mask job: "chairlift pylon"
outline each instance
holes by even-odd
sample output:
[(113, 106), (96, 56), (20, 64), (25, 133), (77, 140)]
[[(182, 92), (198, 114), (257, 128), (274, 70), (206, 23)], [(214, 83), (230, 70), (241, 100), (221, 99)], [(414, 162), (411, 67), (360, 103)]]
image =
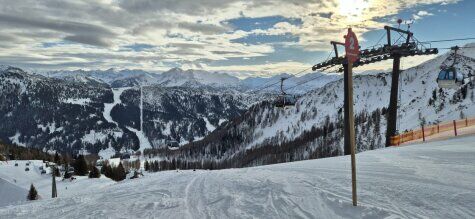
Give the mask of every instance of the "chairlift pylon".
[(296, 98), (295, 97), (288, 94), (284, 91), (283, 86), (284, 81), (289, 78), (282, 77), (280, 80), (281, 83), (280, 88), (281, 89), (281, 93), (274, 102), (274, 106), (278, 108), (284, 108), (290, 106), (294, 106), (296, 102)]

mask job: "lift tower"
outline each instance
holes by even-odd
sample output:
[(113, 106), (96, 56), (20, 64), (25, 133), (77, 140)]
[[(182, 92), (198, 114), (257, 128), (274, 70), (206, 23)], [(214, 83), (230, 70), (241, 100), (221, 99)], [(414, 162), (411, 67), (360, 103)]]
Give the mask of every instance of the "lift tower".
[[(386, 137), (387, 138), (386, 145), (389, 146), (390, 137), (396, 134), (397, 114), (398, 86), (400, 71), (400, 59), (403, 57), (425, 55), (438, 54), (438, 48), (428, 48), (421, 44), (416, 42), (413, 37), (413, 33), (403, 29), (386, 26), (384, 27), (387, 37), (387, 44), (379, 47), (375, 47), (361, 50), (360, 59), (353, 64), (353, 67), (357, 67), (383, 61), (389, 59), (393, 59), (393, 68), (390, 101), (388, 109), (388, 121)], [(335, 66), (343, 66), (337, 70), (341, 72), (345, 71), (345, 75), (347, 75), (347, 66), (345, 66), (345, 58), (338, 56), (338, 52), (336, 50), (337, 45), (341, 45), (341, 43), (335, 42), (331, 42), (335, 50), (336, 56), (326, 61), (314, 65), (312, 69), (313, 71), (320, 70), (325, 70)], [(392, 43), (391, 34), (393, 32), (400, 34), (400, 38), (404, 38), (404, 42), (398, 44), (399, 39), (394, 43)], [(348, 133), (345, 127), (345, 154), (349, 154), (347, 139)], [(345, 121), (347, 121), (347, 106), (345, 106)], [(346, 84), (347, 79), (344, 79)]]

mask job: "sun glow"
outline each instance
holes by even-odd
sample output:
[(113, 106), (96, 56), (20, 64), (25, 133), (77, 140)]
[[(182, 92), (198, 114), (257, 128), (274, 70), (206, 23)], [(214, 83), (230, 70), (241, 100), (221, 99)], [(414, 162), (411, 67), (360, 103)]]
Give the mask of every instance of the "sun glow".
[(369, 6), (370, 5), (369, 0), (339, 0), (339, 12), (341, 16), (346, 17), (348, 22), (351, 23), (355, 23), (360, 22), (365, 20), (364, 16), (364, 12)]

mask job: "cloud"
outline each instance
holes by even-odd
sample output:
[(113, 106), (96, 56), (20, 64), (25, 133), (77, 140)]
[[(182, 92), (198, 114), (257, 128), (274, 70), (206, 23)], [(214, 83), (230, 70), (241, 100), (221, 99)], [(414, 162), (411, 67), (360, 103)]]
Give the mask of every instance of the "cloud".
[[(265, 63), (265, 57), (285, 56), (291, 50), (305, 51), (298, 54), (310, 54), (330, 50), (329, 41), (341, 39), (348, 25), (357, 25), (355, 29), (364, 43), (363, 33), (381, 28), (389, 22), (387, 17), (392, 17), (405, 10), (426, 5), (454, 4), (459, 0), (396, 0), (392, 1), (378, 0), (209, 0), (102, 0), (98, 1), (88, 0), (65, 1), (59, 0), (24, 0), (20, 1), (0, 0), (0, 52), (3, 61), (45, 69), (81, 67), (96, 68), (139, 68), (156, 71), (165, 70), (172, 66), (186, 65), (198, 67), (205, 70), (221, 70), (232, 69), (236, 72), (275, 73), (301, 69), (302, 66), (314, 64), (302, 61)], [(413, 15), (420, 19), (432, 15), (429, 11), (419, 11)], [(360, 6), (355, 8), (343, 2), (356, 2)], [(292, 60), (309, 60), (309, 57), (291, 57)], [(220, 66), (210, 65), (211, 62), (219, 62)], [(257, 64), (252, 62), (256, 57), (260, 57)]]
[(426, 11), (419, 11), (418, 13), (413, 15), (413, 19), (416, 20), (422, 19), (424, 17), (428, 16), (432, 16), (433, 14)]
[(97, 46), (108, 46), (109, 44), (106, 39), (106, 37), (113, 37), (116, 35), (111, 31), (102, 27), (94, 25), (77, 22), (69, 21), (64, 21), (52, 19), (42, 18), (32, 18), (21, 16), (2, 14), (0, 14), (0, 23), (11, 28), (23, 28), (31, 30), (31, 29), (48, 30), (59, 32), (59, 36), (63, 34), (73, 34), (68, 36), (64, 37), (64, 39), (69, 40), (75, 42)]

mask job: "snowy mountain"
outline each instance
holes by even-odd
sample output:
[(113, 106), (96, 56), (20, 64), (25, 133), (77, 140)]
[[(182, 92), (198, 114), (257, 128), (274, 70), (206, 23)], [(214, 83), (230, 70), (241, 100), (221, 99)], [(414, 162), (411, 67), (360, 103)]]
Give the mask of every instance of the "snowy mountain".
[(224, 73), (213, 73), (205, 71), (195, 70), (183, 70), (179, 68), (174, 68), (170, 70), (161, 74), (159, 78), (159, 82), (164, 86), (168, 87), (183, 86), (195, 86), (206, 85), (216, 87), (235, 87), (239, 83), (239, 79)]
[[(283, 109), (273, 107), (272, 103), (265, 101), (252, 107), (240, 118), (219, 128), (201, 141), (186, 145), (178, 151), (168, 152), (163, 152), (166, 156), (184, 160), (194, 160), (198, 161), (204, 158), (214, 160), (216, 168), (249, 166), (339, 155), (343, 154), (343, 81), (340, 79), (305, 94), (298, 101), (295, 107)], [(413, 68), (407, 69), (401, 73), (401, 92), (398, 129), (402, 131), (417, 128), (422, 124), (428, 124), (457, 119), (466, 115), (475, 116), (475, 102), (474, 87), (467, 84), (456, 89), (439, 89), (436, 81), (441, 65), (450, 65), (454, 58), (452, 54), (445, 54)], [(386, 123), (385, 115), (389, 100), (391, 78), (389, 73), (358, 75), (354, 77), (354, 92), (356, 133), (358, 152), (383, 146)], [(466, 49), (461, 53), (455, 66), (459, 72), (467, 76), (475, 67), (475, 51)]]
[(140, 70), (131, 70), (127, 69), (123, 70), (118, 70), (112, 68), (105, 70), (93, 70), (89, 71), (78, 69), (80, 70), (68, 71), (53, 71), (42, 74), (45, 76), (56, 78), (74, 77), (79, 76), (84, 77), (93, 78), (99, 81), (102, 81), (109, 84), (116, 80), (120, 80), (125, 78), (141, 76), (145, 75), (153, 77), (155, 74)]
[(8, 67), (0, 73), (0, 116), (2, 122), (0, 126), (0, 140), (18, 145), (69, 152), (77, 152), (81, 150), (86, 150), (91, 153), (137, 150), (153, 147), (165, 147), (168, 141), (177, 141), (184, 144), (204, 137), (222, 123), (240, 115), (252, 104), (260, 99), (255, 95), (226, 91), (221, 91), (207, 87), (192, 88), (178, 87), (166, 88), (156, 85), (146, 86), (143, 91), (144, 96), (143, 133), (140, 127), (140, 93), (138, 88), (126, 88), (112, 89), (109, 85), (88, 76), (81, 75), (65, 76), (60, 79), (31, 74), (15, 67)]
[[(254, 90), (259, 89), (265, 85), (269, 85), (278, 81), (282, 78), (289, 78), (284, 81), (284, 89), (289, 89), (285, 91), (290, 94), (304, 94), (310, 91), (321, 87), (330, 82), (335, 81), (341, 78), (341, 74), (329, 74), (317, 72), (315, 73), (310, 73), (295, 77), (289, 74), (282, 74), (267, 78), (257, 77), (253, 77), (247, 78), (242, 80), (240, 84), (245, 90)], [(276, 84), (263, 91), (264, 92), (280, 93), (280, 84)]]
[[(339, 155), (343, 153), (342, 126), (343, 84), (339, 75), (322, 75), (318, 73), (288, 79), (288, 88), (304, 78), (309, 82), (311, 78), (322, 77), (308, 85), (295, 87), (302, 92), (315, 86), (313, 90), (302, 95), (294, 108), (276, 109), (272, 103), (273, 95), (241, 91), (242, 87), (223, 89), (215, 83), (222, 81), (221, 85), (233, 86), (237, 79), (225, 74), (209, 75), (202, 72), (177, 69), (152, 77), (145, 74), (133, 77), (130, 84), (123, 84), (113, 88), (91, 76), (77, 75), (66, 75), (60, 79), (28, 74), (19, 68), (4, 68), (0, 75), (0, 111), (2, 118), (0, 137), (4, 141), (21, 145), (68, 151), (87, 150), (92, 153), (134, 150), (149, 148), (158, 148), (158, 155), (197, 161), (207, 159), (219, 161), (220, 167), (237, 167)], [(399, 111), (400, 121), (397, 128), (401, 131), (416, 128), (420, 125), (459, 118), (465, 115), (475, 115), (473, 88), (466, 85), (454, 90), (438, 88), (436, 80), (440, 65), (450, 65), (453, 60), (452, 54), (445, 54), (401, 73), (401, 97)], [(359, 151), (380, 147), (384, 141), (386, 108), (388, 104), (391, 80), (390, 73), (358, 75), (354, 78), (357, 143)], [(458, 71), (466, 75), (475, 68), (474, 50), (463, 49), (456, 65)], [(239, 81), (238, 85), (249, 84), (247, 90), (277, 78), (262, 79), (254, 78)], [(143, 88), (143, 115), (141, 116), (141, 93), (139, 87), (125, 87), (123, 86), (145, 84)], [(175, 142), (183, 146), (178, 151), (167, 151), (167, 145)]]
[[(43, 74), (46, 76), (63, 79), (68, 79), (80, 81), (87, 80), (95, 80), (100, 82), (104, 82), (115, 88), (126, 87), (131, 87), (151, 85), (159, 85), (163, 87), (203, 87), (222, 88), (246, 92), (251, 92), (265, 86), (279, 81), (281, 77), (289, 78), (284, 85), (284, 89), (291, 88), (287, 92), (293, 94), (303, 94), (314, 89), (341, 78), (341, 75), (337, 74), (311, 73), (293, 77), (289, 74), (282, 74), (270, 77), (252, 77), (244, 79), (240, 79), (225, 73), (213, 72), (209, 72), (201, 70), (185, 70), (178, 68), (173, 68), (165, 72), (157, 74), (139, 70), (122, 70), (118, 71), (114, 69), (90, 71), (79, 70), (73, 71), (56, 71)], [(277, 84), (260, 92), (262, 93), (280, 93), (280, 85)], [(295, 86), (301, 83), (316, 78), (319, 80), (313, 80), (300, 86)]]

